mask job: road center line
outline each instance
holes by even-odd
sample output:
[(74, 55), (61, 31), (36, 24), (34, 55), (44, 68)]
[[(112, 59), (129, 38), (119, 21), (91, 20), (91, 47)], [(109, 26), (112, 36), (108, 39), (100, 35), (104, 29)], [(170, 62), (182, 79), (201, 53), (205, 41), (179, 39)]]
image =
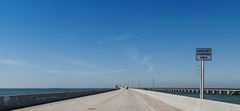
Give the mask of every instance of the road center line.
[(138, 98), (142, 101), (143, 101), (144, 104), (152, 110), (150, 111), (155, 111), (155, 109), (148, 104), (145, 100), (138, 95), (135, 95), (139, 97)]

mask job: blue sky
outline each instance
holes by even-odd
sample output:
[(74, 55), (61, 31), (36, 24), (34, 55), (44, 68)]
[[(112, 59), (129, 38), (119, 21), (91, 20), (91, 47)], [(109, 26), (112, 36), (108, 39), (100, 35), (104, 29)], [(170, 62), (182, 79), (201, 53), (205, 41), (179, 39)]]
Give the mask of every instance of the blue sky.
[(240, 87), (240, 71), (238, 70), (240, 65), (240, 53), (239, 49), (240, 33), (240, 3), (236, 0), (186, 0), (182, 1), (176, 0), (102, 0), (38, 0), (1, 0), (0, 6), (0, 88), (29, 88), (33, 87), (42, 88), (60, 87), (65, 88), (92, 87), (113, 87), (114, 84), (120, 83), (125, 84), (134, 82), (135, 87), (141, 79), (141, 85), (146, 87), (152, 85), (152, 79), (156, 80), (156, 86), (167, 87), (199, 87), (198, 63), (195, 59), (195, 48), (200, 47), (209, 47), (213, 48), (213, 61), (206, 63), (206, 87)]

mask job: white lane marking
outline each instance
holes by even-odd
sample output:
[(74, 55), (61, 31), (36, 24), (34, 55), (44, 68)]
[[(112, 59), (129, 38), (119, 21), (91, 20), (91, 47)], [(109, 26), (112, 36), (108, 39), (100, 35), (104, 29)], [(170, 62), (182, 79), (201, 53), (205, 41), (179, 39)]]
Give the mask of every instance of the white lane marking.
[(144, 104), (152, 110), (150, 111), (154, 111), (156, 110), (152, 107), (143, 99), (138, 95), (137, 95), (140, 100), (143, 101)]

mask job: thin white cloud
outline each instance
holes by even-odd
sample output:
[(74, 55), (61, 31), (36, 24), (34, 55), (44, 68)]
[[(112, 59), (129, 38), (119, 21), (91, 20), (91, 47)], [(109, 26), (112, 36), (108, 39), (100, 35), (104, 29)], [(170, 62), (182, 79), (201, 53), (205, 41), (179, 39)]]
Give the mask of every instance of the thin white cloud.
[(71, 61), (77, 65), (88, 68), (95, 68), (96, 66), (95, 65), (89, 64), (83, 62), (75, 61)]
[(89, 76), (100, 76), (108, 74), (112, 74), (110, 75), (115, 74), (117, 74), (122, 73), (127, 71), (129, 70), (123, 69), (117, 69), (119, 70), (115, 70), (103, 71), (98, 71), (94, 72), (88, 71), (81, 71), (75, 74), (74, 77), (75, 77), (78, 78), (76, 77)]
[(127, 34), (124, 34), (117, 36), (109, 38), (103, 39), (104, 40), (100, 40), (96, 43), (100, 44), (111, 43), (119, 41), (123, 41), (127, 40), (136, 36), (135, 34), (125, 33)]
[(14, 60), (7, 59), (3, 59), (2, 58), (1, 63), (11, 65), (20, 65), (20, 63)]
[(114, 74), (129, 71), (125, 69), (117, 69), (115, 70), (100, 71), (85, 71), (77, 70), (67, 71), (55, 70), (51, 70), (47, 71), (48, 73), (53, 74), (64, 74), (73, 75), (77, 77), (80, 76), (88, 76), (92, 75), (90, 76), (94, 75), (98, 75), (109, 74)]
[(153, 59), (149, 56), (142, 56), (140, 55), (138, 50), (136, 46), (129, 52), (129, 55), (136, 63), (141, 64), (147, 66), (146, 72), (150, 72), (154, 71), (155, 67), (154, 66), (151, 62), (151, 59)]
[(0, 51), (6, 51), (6, 49), (2, 48), (0, 48)]
[(2, 64), (16, 66), (24, 67), (33, 68), (39, 67), (39, 66), (31, 64), (24, 62), (11, 59), (0, 59), (0, 63)]
[(125, 72), (128, 70), (124, 69), (117, 69), (119, 70), (115, 70), (101, 71), (92, 72), (90, 71), (81, 71), (80, 73), (84, 74), (85, 75), (94, 75), (103, 74), (116, 73)]
[(87, 68), (96, 68), (96, 66), (92, 64), (87, 63), (79, 60), (67, 58), (61, 57), (54, 57), (55, 59), (58, 58), (57, 59), (62, 61), (68, 63), (82, 67)]
[(47, 72), (47, 73), (54, 74), (59, 74), (63, 72), (59, 70), (50, 70), (48, 71)]
[(91, 64), (85, 63), (85, 62), (74, 59), (62, 57), (57, 57), (55, 56), (54, 58), (63, 62), (70, 65), (79, 66), (79, 69), (77, 70), (63, 70), (59, 69), (47, 70), (46, 72), (50, 74), (64, 74), (71, 75), (82, 76), (95, 75), (108, 74), (115, 73), (119, 73), (129, 71), (126, 69), (119, 69), (107, 70), (103, 70), (107, 68), (106, 67), (100, 66), (101, 67)]

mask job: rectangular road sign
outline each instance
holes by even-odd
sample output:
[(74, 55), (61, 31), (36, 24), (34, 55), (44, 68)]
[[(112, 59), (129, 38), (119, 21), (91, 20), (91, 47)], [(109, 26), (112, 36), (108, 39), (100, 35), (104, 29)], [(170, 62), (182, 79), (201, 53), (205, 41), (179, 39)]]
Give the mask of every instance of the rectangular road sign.
[(212, 48), (196, 48), (196, 60), (199, 61), (211, 61), (212, 59)]

